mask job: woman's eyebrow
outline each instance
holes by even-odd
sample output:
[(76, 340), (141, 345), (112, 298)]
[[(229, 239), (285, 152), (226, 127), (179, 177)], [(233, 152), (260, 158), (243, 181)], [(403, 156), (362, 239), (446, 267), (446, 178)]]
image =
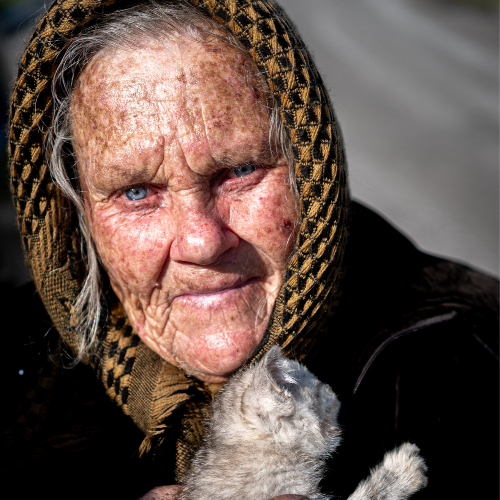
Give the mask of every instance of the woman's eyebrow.
[[(257, 152), (254, 149), (247, 159), (243, 158), (239, 155), (235, 157), (235, 155), (224, 154), (214, 159), (215, 164), (214, 165), (215, 168), (235, 168), (239, 166), (250, 165), (250, 164), (255, 165), (274, 164), (274, 156), (268, 144), (266, 144), (266, 147)], [(245, 153), (244, 148), (241, 153)]]

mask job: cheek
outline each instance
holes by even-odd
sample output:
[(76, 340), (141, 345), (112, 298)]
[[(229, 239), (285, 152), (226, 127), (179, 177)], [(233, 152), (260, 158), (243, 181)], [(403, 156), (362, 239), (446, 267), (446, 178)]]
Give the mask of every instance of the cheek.
[(234, 222), (234, 229), (240, 237), (260, 249), (278, 265), (283, 268), (295, 242), (295, 234), (298, 218), (294, 196), (286, 188), (288, 179), (286, 175), (276, 175), (269, 183), (263, 183), (262, 187), (251, 193), (247, 199), (234, 203), (231, 209), (231, 218)]
[(111, 278), (122, 288), (126, 288), (138, 296), (149, 294), (163, 268), (164, 262), (171, 240), (164, 228), (169, 226), (160, 222), (160, 210), (156, 210), (152, 213), (139, 215), (135, 214), (124, 215), (112, 207), (101, 208), (97, 207), (93, 210), (92, 219), (92, 233), (100, 257)]

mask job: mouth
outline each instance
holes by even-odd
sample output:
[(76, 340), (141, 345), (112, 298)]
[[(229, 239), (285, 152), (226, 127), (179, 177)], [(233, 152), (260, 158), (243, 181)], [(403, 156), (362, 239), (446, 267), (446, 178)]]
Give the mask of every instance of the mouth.
[(258, 279), (257, 277), (253, 277), (246, 279), (239, 279), (231, 283), (227, 283), (217, 286), (199, 287), (187, 290), (181, 294), (174, 298), (175, 301), (181, 299), (187, 300), (220, 299), (233, 292), (242, 290), (255, 283)]

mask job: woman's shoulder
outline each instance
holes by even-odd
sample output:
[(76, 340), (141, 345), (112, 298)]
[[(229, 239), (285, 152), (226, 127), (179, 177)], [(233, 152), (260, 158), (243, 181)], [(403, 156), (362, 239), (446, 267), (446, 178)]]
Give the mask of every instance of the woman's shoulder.
[(470, 307), (489, 308), (498, 315), (499, 289), (499, 279), (457, 262), (421, 251), (401, 230), (373, 210), (354, 201), (351, 206), (350, 239), (346, 253), (347, 279), (346, 283), (347, 289), (372, 279), (371, 286), (380, 288), (386, 293), (414, 292), (431, 296), (435, 299), (449, 297)]
[[(407, 344), (412, 344), (415, 354), (417, 345), (425, 346), (425, 356), (440, 360), (449, 357), (456, 359), (476, 357), (480, 364), (483, 357), (487, 366), (490, 360), (498, 363), (499, 293), (498, 280), (458, 263), (424, 253), (416, 248), (408, 238), (373, 211), (356, 203), (352, 211), (351, 237), (347, 248), (344, 282), (337, 312), (326, 322), (317, 352), (334, 353), (347, 390), (355, 392), (383, 353), (396, 352)], [(439, 346), (440, 355), (431, 354)], [(462, 347), (470, 344), (477, 348)]]
[(363, 338), (362, 343), (366, 351), (375, 350), (389, 338), (408, 330), (419, 330), (437, 323), (460, 323), (480, 337), (498, 354), (499, 284), (497, 279), (459, 263), (422, 252), (400, 231), (375, 212), (357, 203), (353, 203), (350, 239), (346, 251), (345, 274), (339, 309), (331, 324), (337, 329), (357, 328)]

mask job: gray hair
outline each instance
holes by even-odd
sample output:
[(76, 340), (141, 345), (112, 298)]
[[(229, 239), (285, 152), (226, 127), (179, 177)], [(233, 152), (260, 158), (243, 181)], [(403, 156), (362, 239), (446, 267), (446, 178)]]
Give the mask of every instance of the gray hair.
[[(78, 362), (89, 353), (96, 337), (101, 316), (105, 312), (101, 302), (101, 279), (99, 258), (85, 216), (84, 200), (79, 181), (76, 161), (72, 147), (71, 115), (70, 110), (73, 90), (79, 76), (84, 69), (96, 55), (106, 50), (137, 48), (141, 43), (166, 42), (179, 35), (200, 42), (207, 42), (207, 37), (216, 38), (248, 54), (235, 37), (218, 23), (184, 0), (173, 0), (157, 3), (153, 0), (108, 15), (69, 41), (52, 82), (52, 92), (54, 104), (54, 117), (47, 136), (47, 146), (49, 167), (53, 180), (66, 197), (75, 205), (78, 214), (81, 248), (87, 271), (81, 290), (73, 304), (71, 322), (81, 333), (81, 343), (74, 362)], [(272, 152), (285, 158), (290, 168), (290, 184), (297, 200), (294, 175), (292, 170), (293, 158), (289, 137), (281, 119), (278, 105), (269, 92), (270, 122), (269, 143)]]

